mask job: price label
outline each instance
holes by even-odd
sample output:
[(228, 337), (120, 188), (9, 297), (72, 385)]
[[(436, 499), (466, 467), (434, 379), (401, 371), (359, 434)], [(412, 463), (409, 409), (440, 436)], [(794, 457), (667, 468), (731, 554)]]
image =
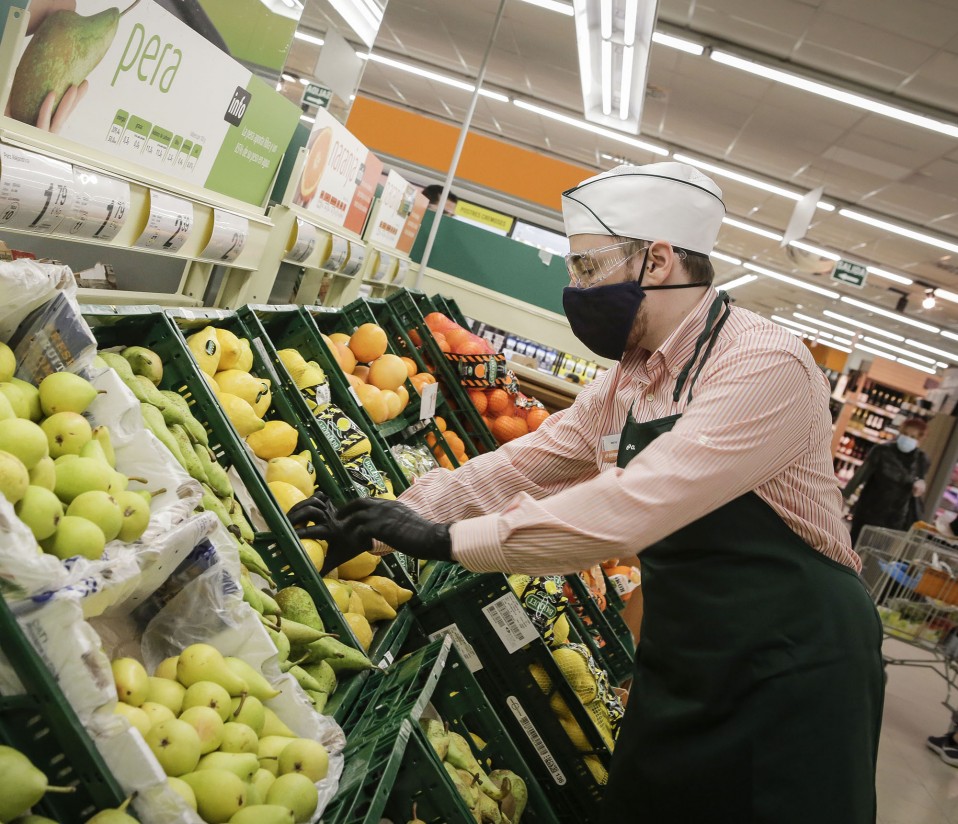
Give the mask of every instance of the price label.
[(193, 205), (190, 201), (151, 189), (150, 194), (150, 213), (146, 227), (134, 245), (138, 247), (154, 249), (175, 253), (180, 249), (189, 237), (194, 221)]
[(376, 281), (380, 281), (384, 279), (392, 264), (394, 259), (392, 256), (380, 253), (380, 255), (377, 267), (375, 271), (371, 276), (371, 280)]
[(421, 395), (420, 416), (420, 420), (426, 420), (434, 417), (435, 413), (438, 396), (438, 383), (428, 383), (423, 386)]
[(513, 593), (509, 592), (481, 609), (483, 613), (507, 650), (511, 654), (533, 641), (539, 638), (539, 633), (526, 613), (523, 607)]
[(349, 253), (349, 242), (343, 238), (336, 235), (332, 235), (332, 245), (331, 252), (323, 268), (333, 272), (338, 272), (347, 260)]
[(227, 262), (231, 262), (237, 259), (243, 250), (249, 234), (249, 220), (245, 217), (216, 209), (214, 213), (214, 224), (210, 240), (201, 254), (201, 257)]
[(362, 269), (366, 255), (366, 246), (353, 242), (348, 243), (349, 255), (347, 262), (340, 268), (340, 273), (346, 276), (354, 276)]
[(396, 274), (393, 279), (393, 283), (400, 285), (403, 285), (410, 268), (410, 262), (407, 260), (400, 260), (398, 265)]
[(70, 236), (109, 241), (119, 232), (125, 222), (131, 203), (130, 187), (127, 182), (79, 167), (73, 168), (75, 196), (71, 213), (64, 224)]
[(20, 229), (43, 234), (51, 233), (69, 213), (74, 200), (73, 171), (70, 164), (54, 160), (35, 153), (8, 146), (0, 148), (0, 224), (9, 228)]
[(293, 262), (304, 262), (316, 248), (318, 235), (316, 227), (309, 223), (297, 217), (297, 225), (296, 240), (292, 248), (287, 255), (286, 260)]

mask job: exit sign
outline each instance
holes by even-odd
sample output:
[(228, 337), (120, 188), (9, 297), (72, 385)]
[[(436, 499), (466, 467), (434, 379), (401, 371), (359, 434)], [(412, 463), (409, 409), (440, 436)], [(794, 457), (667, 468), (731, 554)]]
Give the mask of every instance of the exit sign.
[(867, 275), (866, 266), (845, 260), (838, 260), (832, 273), (832, 279), (860, 288), (864, 285)]
[(313, 83), (309, 83), (304, 90), (302, 101), (303, 103), (321, 108), (328, 108), (332, 96), (332, 92), (329, 88)]

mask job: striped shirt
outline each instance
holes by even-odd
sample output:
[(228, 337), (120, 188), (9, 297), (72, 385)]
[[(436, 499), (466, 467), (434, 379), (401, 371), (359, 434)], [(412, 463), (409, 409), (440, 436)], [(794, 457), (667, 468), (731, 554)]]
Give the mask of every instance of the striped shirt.
[[(537, 430), (453, 471), (438, 469), (427, 474), (401, 496), (401, 501), (431, 520), (450, 524), (454, 559), (470, 570), (537, 574), (574, 572), (611, 558), (627, 558), (749, 491), (755, 491), (802, 540), (828, 557), (859, 571), (861, 565), (842, 520), (842, 500), (830, 457), (829, 385), (802, 342), (777, 324), (734, 306), (694, 387), (691, 405), (684, 391), (678, 403), (672, 399), (677, 377), (691, 356), (716, 292), (711, 289), (657, 351), (635, 350), (579, 393), (571, 408), (551, 415)], [(673, 430), (656, 438), (623, 469), (615, 467), (615, 451), (608, 437), (620, 434), (630, 408), (639, 423), (682, 413)]]

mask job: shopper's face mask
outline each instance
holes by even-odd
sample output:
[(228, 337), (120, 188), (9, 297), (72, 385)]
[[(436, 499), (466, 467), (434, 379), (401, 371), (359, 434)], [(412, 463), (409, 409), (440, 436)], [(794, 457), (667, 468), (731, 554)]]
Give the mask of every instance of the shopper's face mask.
[(915, 450), (918, 446), (918, 442), (915, 438), (902, 434), (897, 437), (897, 446), (899, 450), (905, 453), (909, 453)]
[(605, 280), (620, 267), (627, 264), (638, 250), (627, 253), (625, 247), (634, 247), (633, 240), (580, 253), (566, 255), (566, 263), (572, 285), (563, 290), (563, 307), (574, 335), (595, 354), (611, 360), (620, 360), (625, 352), (634, 322), (647, 291), (654, 290), (708, 286), (707, 282), (701, 282), (642, 287), (648, 259), (649, 247), (645, 247), (638, 280), (601, 285), (601, 281)]

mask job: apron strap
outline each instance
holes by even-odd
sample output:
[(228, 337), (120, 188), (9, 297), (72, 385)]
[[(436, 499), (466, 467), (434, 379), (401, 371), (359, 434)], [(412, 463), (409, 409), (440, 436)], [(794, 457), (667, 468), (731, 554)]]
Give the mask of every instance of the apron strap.
[[(673, 402), (678, 403), (690, 373), (695, 364), (704, 345), (708, 342), (705, 352), (688, 386), (688, 392), (687, 401), (691, 403), (693, 386), (713, 349), (719, 333), (730, 315), (730, 301), (726, 292), (720, 292), (710, 307), (703, 332), (697, 338), (693, 354), (682, 370), (678, 378), (673, 395)], [(724, 310), (721, 319), (717, 316)]]

